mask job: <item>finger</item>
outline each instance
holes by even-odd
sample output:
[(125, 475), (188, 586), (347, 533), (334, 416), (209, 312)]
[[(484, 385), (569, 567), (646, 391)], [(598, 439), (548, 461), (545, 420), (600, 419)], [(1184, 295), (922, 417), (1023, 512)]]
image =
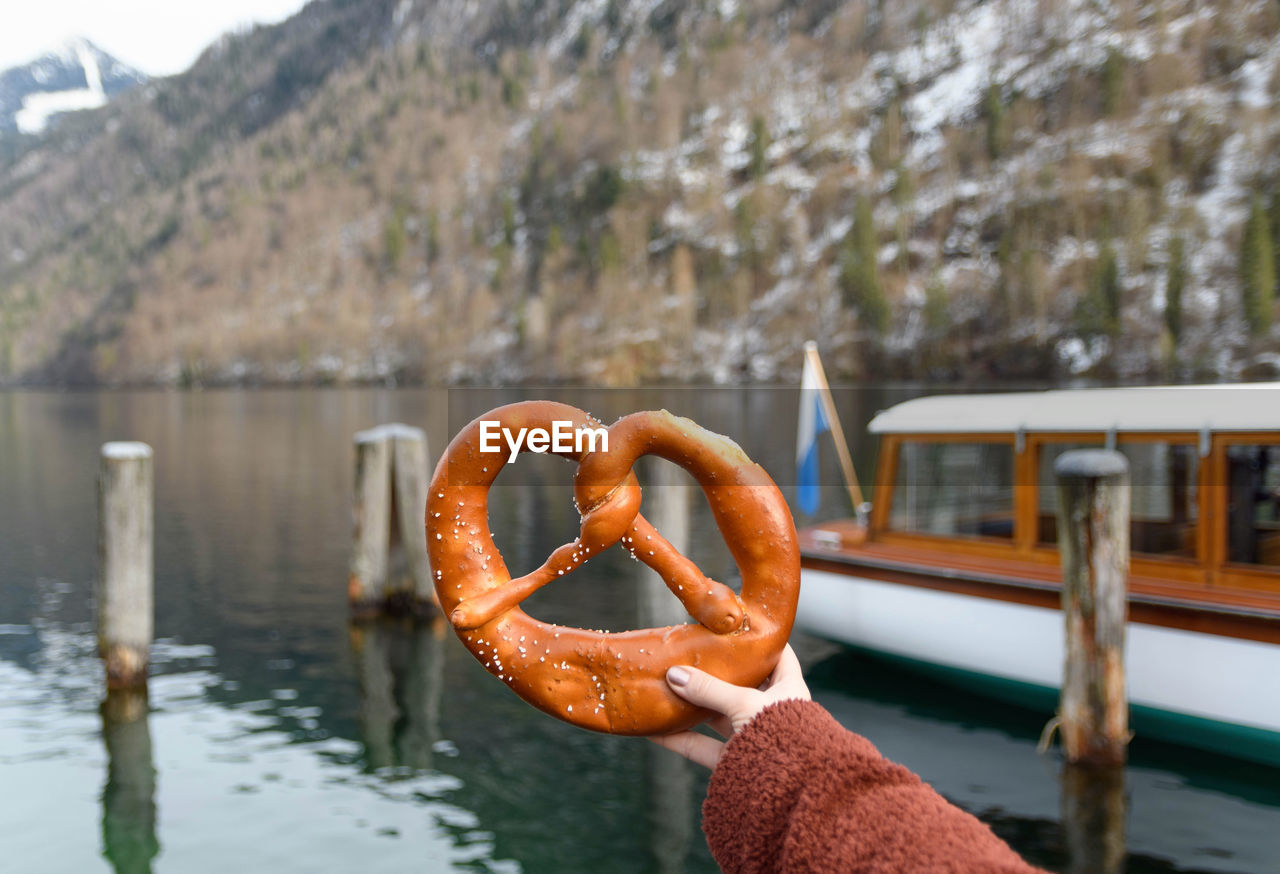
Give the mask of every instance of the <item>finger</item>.
[(752, 696), (760, 694), (757, 690), (744, 688), (727, 683), (698, 669), (687, 666), (676, 666), (668, 669), (667, 676), (668, 683), (675, 693), (694, 704), (731, 716), (742, 708), (745, 702)]
[(770, 679), (770, 687), (788, 683), (799, 682), (803, 685), (803, 671), (797, 656), (791, 646), (787, 643), (780, 656), (779, 661)]
[(657, 744), (709, 769), (714, 769), (723, 751), (724, 743), (692, 730), (674, 734), (661, 736), (650, 736), (650, 740)]

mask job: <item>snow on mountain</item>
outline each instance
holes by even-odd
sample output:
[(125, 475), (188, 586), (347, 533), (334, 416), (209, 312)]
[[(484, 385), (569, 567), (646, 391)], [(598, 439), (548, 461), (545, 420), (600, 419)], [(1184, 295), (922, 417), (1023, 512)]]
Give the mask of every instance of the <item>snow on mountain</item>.
[(52, 117), (65, 112), (99, 107), (116, 94), (146, 79), (145, 75), (107, 54), (87, 40), (76, 38), (24, 65), (0, 72), (0, 131), (17, 131), (28, 134), (41, 133)]

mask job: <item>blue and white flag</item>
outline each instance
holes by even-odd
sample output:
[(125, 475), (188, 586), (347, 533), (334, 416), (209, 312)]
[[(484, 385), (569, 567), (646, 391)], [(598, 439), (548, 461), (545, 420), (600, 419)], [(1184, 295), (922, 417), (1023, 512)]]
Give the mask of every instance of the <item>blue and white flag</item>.
[(796, 452), (797, 468), (797, 504), (804, 513), (812, 515), (817, 511), (819, 504), (819, 463), (817, 439), (820, 434), (831, 429), (823, 408), (821, 395), (822, 387), (821, 380), (808, 355), (806, 354), (802, 371)]

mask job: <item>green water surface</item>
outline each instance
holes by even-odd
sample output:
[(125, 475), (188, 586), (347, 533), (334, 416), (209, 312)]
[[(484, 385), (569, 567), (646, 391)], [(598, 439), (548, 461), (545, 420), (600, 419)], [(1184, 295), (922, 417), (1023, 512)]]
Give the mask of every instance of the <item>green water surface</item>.
[[(433, 459), (457, 425), (514, 392), (317, 390), (228, 392), (0, 393), (0, 822), (0, 871), (73, 872), (331, 871), (714, 872), (697, 823), (707, 777), (698, 769), (642, 740), (601, 736), (572, 728), (527, 706), (491, 678), (443, 628), (396, 621), (351, 627), (345, 604), (355, 431), (396, 420), (427, 428)], [(1034, 750), (1042, 713), (990, 703), (855, 653), (808, 659), (814, 694), (840, 718), (986, 821), (1035, 862), (1066, 870), (1073, 850), (1060, 814), (1059, 762)], [(1167, 747), (1138, 748), (1127, 776), (1129, 871), (1280, 871), (1280, 782), (1275, 771)], [(105, 710), (92, 624), (98, 446), (113, 439), (143, 439), (155, 448), (156, 634), (149, 702), (142, 709), (117, 701)], [(606, 419), (634, 409), (665, 406), (733, 436), (790, 491), (794, 450), (794, 390), (672, 390), (542, 393), (582, 404)], [(506, 474), (493, 495), (490, 524), (514, 572), (531, 570), (576, 528), (567, 464), (539, 457)], [(616, 550), (535, 596), (528, 608), (543, 619), (612, 629), (636, 627), (641, 567)], [(736, 573), (700, 498), (694, 506), (689, 553), (708, 573), (732, 583)], [(840, 393), (846, 429), (854, 435), (877, 409), (922, 390), (904, 387)], [(841, 515), (839, 486), (824, 492), (824, 513)], [(870, 471), (875, 446), (857, 445), (858, 468)]]

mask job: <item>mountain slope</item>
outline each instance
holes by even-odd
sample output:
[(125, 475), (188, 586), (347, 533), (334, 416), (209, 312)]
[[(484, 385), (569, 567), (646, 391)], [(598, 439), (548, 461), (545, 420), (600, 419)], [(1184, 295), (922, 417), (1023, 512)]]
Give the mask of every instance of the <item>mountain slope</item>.
[(786, 2), (327, 2), (282, 24), (222, 40), (191, 71), (57, 127), (36, 147), (0, 166), (0, 380), (118, 383), (570, 379), (622, 384), (644, 379), (770, 380), (794, 375), (800, 340), (816, 337), (838, 375), (1213, 377), (1265, 371), (1279, 360), (1273, 302), (1249, 291), (1263, 238), (1280, 244), (1280, 121), (1276, 109), (1279, 22), (1274, 7), (1244, 2), (1085, 3), (1074, 0), (798, 4)]

